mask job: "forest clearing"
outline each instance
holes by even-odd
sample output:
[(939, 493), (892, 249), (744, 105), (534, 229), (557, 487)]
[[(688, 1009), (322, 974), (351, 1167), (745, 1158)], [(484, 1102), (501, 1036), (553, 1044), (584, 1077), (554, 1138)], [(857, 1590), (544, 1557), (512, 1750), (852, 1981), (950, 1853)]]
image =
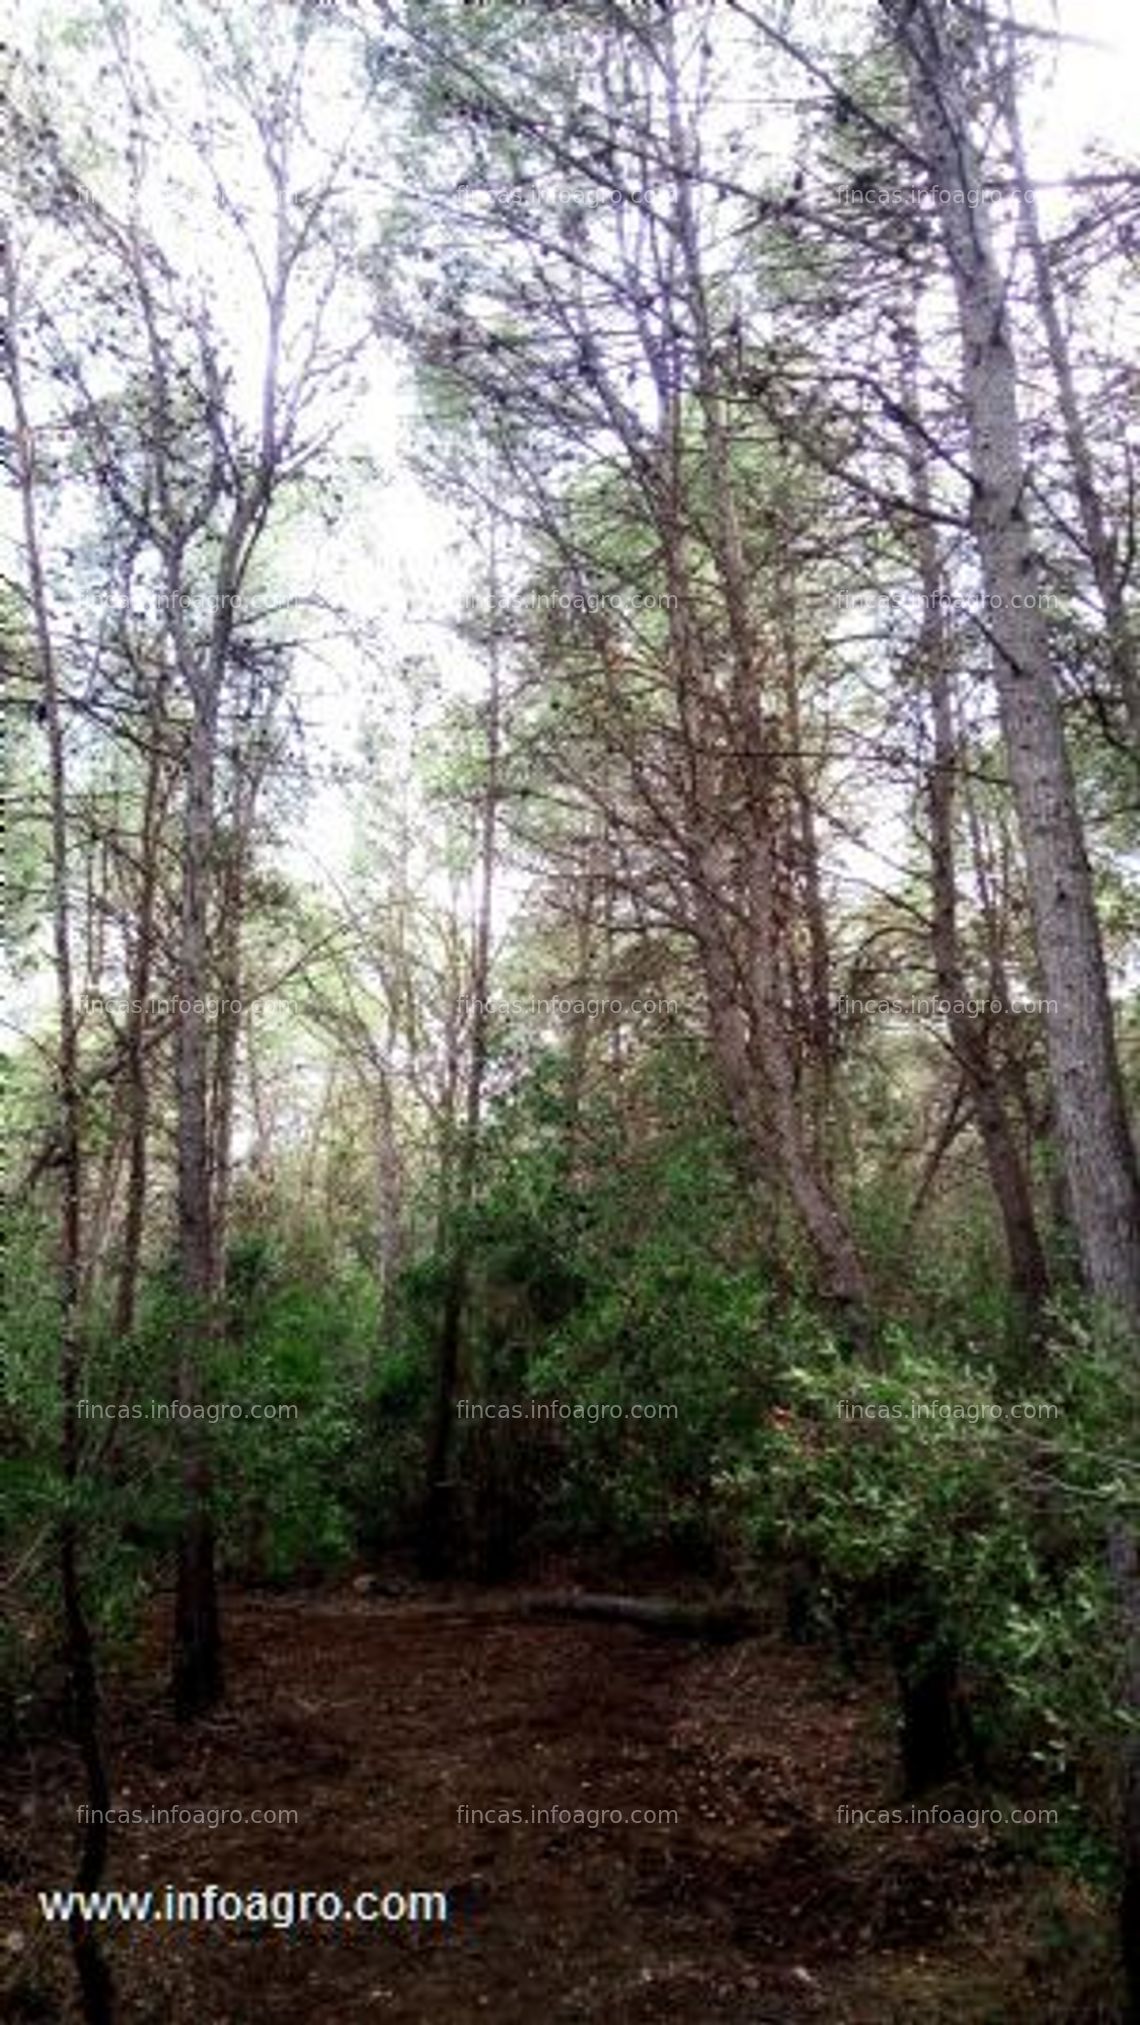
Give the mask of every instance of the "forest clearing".
[[(226, 1613), (232, 1681), (225, 1713), (198, 1729), (190, 1754), (163, 1704), (127, 1693), (121, 1717), (131, 1765), (128, 1803), (143, 1812), (208, 1796), (250, 1813), (267, 1792), (300, 1817), (297, 1827), (133, 1825), (122, 1834), (107, 1883), (329, 1888), (397, 1879), (446, 1889), (447, 1924), (370, 1929), (187, 1926), (177, 1951), (146, 1926), (118, 1929), (115, 1972), (139, 2025), (345, 2019), (565, 2021), (830, 2020), (859, 2025), (967, 2019), (1097, 2017), (1106, 1968), (1096, 1921), (1082, 1895), (1002, 1833), (970, 1819), (971, 1795), (942, 1792), (947, 1823), (842, 1826), (839, 1810), (898, 1805), (890, 1741), (877, 1721), (873, 1681), (857, 1692), (810, 1652), (755, 1638), (729, 1651), (656, 1638), (630, 1626), (531, 1626), (512, 1618), (507, 1590), (496, 1618), (478, 1612), (485, 1591), (424, 1607), (411, 1598), (235, 1598)], [(59, 1774), (41, 1764), (36, 1812), (16, 1816), (22, 1869), (34, 1852), (46, 1875), (65, 1875), (68, 1838), (50, 1812)], [(595, 1815), (674, 1811), (670, 1824), (557, 1820), (557, 1813)], [(67, 1964), (55, 1956), (53, 1982), (63, 2002)]]

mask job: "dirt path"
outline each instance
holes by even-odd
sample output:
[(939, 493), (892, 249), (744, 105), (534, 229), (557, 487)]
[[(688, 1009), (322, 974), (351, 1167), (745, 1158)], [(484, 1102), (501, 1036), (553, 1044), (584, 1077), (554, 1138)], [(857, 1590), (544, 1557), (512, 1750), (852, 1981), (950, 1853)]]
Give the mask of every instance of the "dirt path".
[[(135, 1704), (113, 1739), (120, 1805), (297, 1809), (299, 1823), (118, 1827), (107, 1884), (279, 1890), (441, 1889), (449, 1896), (447, 1925), (118, 1926), (111, 1944), (127, 2025), (366, 2025), (375, 2018), (411, 2025), (701, 2024), (822, 2019), (843, 2025), (1090, 2021), (1109, 2014), (1076, 1992), (1090, 1922), (1076, 1895), (980, 1828), (837, 1824), (837, 1809), (894, 1803), (891, 1751), (869, 1696), (838, 1689), (819, 1657), (757, 1640), (714, 1652), (617, 1625), (508, 1623), (354, 1596), (229, 1600), (229, 1703), (187, 1743), (154, 1702)], [(61, 1766), (41, 1763), (10, 1861), (23, 1871), (23, 1889), (5, 1884), (0, 1912), (23, 1990), (15, 2018), (66, 2016), (63, 1936), (30, 1911), (27, 1884), (60, 1885), (69, 1877)], [(1038, 1955), (1027, 1937), (1047, 1892), (1071, 1929), (1054, 1960)], [(627, 1818), (600, 1826), (531, 1822), (530, 1808), (619, 1808)], [(521, 1809), (521, 1823), (460, 1819), (459, 1809)], [(677, 1810), (674, 1824), (631, 1822), (632, 1809)]]

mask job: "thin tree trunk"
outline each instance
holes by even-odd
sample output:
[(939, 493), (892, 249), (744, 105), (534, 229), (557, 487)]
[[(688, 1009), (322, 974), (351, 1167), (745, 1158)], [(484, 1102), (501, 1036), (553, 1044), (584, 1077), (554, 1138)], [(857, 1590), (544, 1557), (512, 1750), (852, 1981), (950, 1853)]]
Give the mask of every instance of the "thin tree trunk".
[[(421, 1524), (420, 1561), (425, 1574), (436, 1579), (448, 1572), (451, 1563), (449, 1466), (452, 1448), (455, 1398), (469, 1271), (469, 1242), (466, 1223), (473, 1201), (483, 1085), (488, 1053), (490, 945), (495, 863), (501, 729), (500, 653), (497, 632), (491, 631), (487, 717), (487, 770), (482, 807), (479, 884), (470, 978), (472, 999), (471, 1032), (463, 1120), (450, 1213), (449, 1252), (437, 1352), (436, 1391), (427, 1452), (426, 1493)], [(493, 545), (491, 565), (492, 610), (499, 608)]]
[[(807, 1146), (796, 1102), (791, 1070), (774, 1031), (775, 1014), (748, 1003), (760, 1030), (751, 1035), (733, 962), (713, 918), (715, 905), (710, 904), (700, 937), (714, 1051), (731, 1108), (759, 1181), (769, 1172), (773, 1150), (800, 1221), (823, 1268), (825, 1291), (836, 1311), (841, 1330), (862, 1346), (869, 1296), (862, 1264), (834, 1202), (821, 1182)], [(717, 890), (706, 878), (699, 883), (704, 892)], [(759, 957), (753, 968), (758, 974), (763, 962)]]
[(1069, 1178), (1085, 1273), (1092, 1293), (1140, 1322), (1140, 1176), (1124, 1103), (1091, 877), (1072, 779), (1025, 507), (1027, 476), (1020, 427), (1017, 376), (1001, 275), (984, 206), (969, 206), (967, 196), (982, 177), (965, 113), (943, 5), (926, 0), (913, 12), (890, 0), (890, 12), (911, 24), (901, 30), (910, 60), (916, 114), (932, 169), (957, 199), (940, 207), (939, 217), (958, 302), (974, 493), (974, 524), (989, 607), (995, 681), (1026, 862), (1038, 957), (1047, 996), (1046, 1029), (1061, 1144)]
[[(214, 1291), (208, 1115), (208, 1045), (203, 1000), (208, 986), (208, 899), (213, 847), (213, 782), (217, 708), (217, 693), (208, 683), (194, 695), (194, 716), (189, 745), (184, 818), (179, 992), (181, 1000), (176, 1059), (178, 1102), (177, 1190), (180, 1281), (185, 1308), (176, 1392), (183, 1407), (199, 1405), (202, 1352), (211, 1340)], [(188, 1416), (181, 1423), (181, 1471), (184, 1509), (178, 1549), (174, 1637), (173, 1689), (176, 1712), (183, 1721), (205, 1711), (220, 1698), (223, 1686), (214, 1550), (209, 1461), (203, 1423)]]
[[(108, 1839), (109, 1784), (100, 1733), (100, 1702), (94, 1646), (83, 1601), (76, 1502), (82, 1467), (78, 1406), (83, 1359), (82, 1295), (81, 1120), (77, 1029), (71, 954), (65, 738), (36, 512), (34, 443), (25, 405), (18, 340), (18, 292), (14, 255), (6, 238), (1, 242), (7, 316), (7, 364), (15, 427), (16, 460), (25, 542), (30, 602), (49, 751), (53, 941), (58, 1007), (57, 1088), (61, 1200), (59, 1244), (60, 1356), (64, 1506), (59, 1531), (59, 1570), (75, 1735), (84, 1769), (88, 1808), (75, 1889), (86, 1892), (97, 1889), (105, 1867)], [(95, 1926), (73, 1909), (68, 1929), (87, 2025), (113, 2025), (113, 1984)]]
[(402, 1176), (391, 1073), (384, 1063), (377, 1068), (375, 1100), (376, 1152), (377, 1265), (380, 1291), (380, 1323), (382, 1340), (386, 1346), (394, 1340), (397, 1283), (403, 1251), (403, 1233), (401, 1220)]
[[(799, 1111), (792, 1060), (775, 983), (776, 945), (769, 800), (762, 759), (764, 732), (755, 698), (755, 678), (738, 530), (730, 492), (726, 445), (718, 426), (712, 432), (721, 522), (719, 557), (726, 598), (733, 614), (735, 732), (746, 755), (737, 801), (743, 800), (741, 856), (748, 869), (740, 892), (730, 890), (734, 879), (722, 846), (707, 841), (715, 819), (723, 829), (724, 783), (711, 780), (706, 754), (707, 730), (700, 722), (699, 658), (690, 618), (690, 595), (676, 527), (664, 548), (672, 604), (669, 613), (674, 678), (689, 776), (686, 788), (693, 842), (687, 866), (695, 934), (708, 994), (711, 1038), (725, 1091), (759, 1183), (768, 1176), (774, 1154), (784, 1186), (809, 1243), (843, 1334), (859, 1345), (868, 1340), (869, 1285), (844, 1216), (812, 1154)], [(741, 951), (730, 937), (740, 921), (747, 947)]]
[(834, 1171), (831, 1124), (834, 1070), (833, 1019), (831, 1008), (831, 960), (821, 877), (816, 815), (803, 752), (803, 729), (792, 586), (786, 582), (780, 594), (781, 609), (789, 614), (782, 628), (782, 654), (792, 795), (795, 820), (794, 836), (800, 875), (799, 884), (808, 945), (806, 1008), (806, 1028), (812, 1089), (813, 1154), (830, 1188)]
[[(772, 765), (761, 703), (761, 664), (751, 617), (747, 569), (732, 472), (732, 456), (698, 249), (698, 237), (678, 107), (675, 74), (669, 75), (671, 151), (677, 180), (676, 218), (698, 348), (698, 399), (703, 420), (711, 499), (711, 545), (726, 609), (735, 726), (744, 755), (741, 767), (748, 866), (746, 893), (750, 945), (744, 983), (747, 1000), (751, 1064), (761, 1071), (767, 1117), (762, 1158), (775, 1150), (793, 1204), (817, 1259), (827, 1296), (837, 1310), (842, 1333), (859, 1345), (869, 1340), (870, 1288), (845, 1215), (813, 1155), (798, 1104), (792, 1058), (779, 997), (773, 844)], [(738, 1042), (722, 1024), (722, 1050), (739, 1057)], [(730, 1072), (739, 1084), (740, 1060)]]
[(122, 1251), (116, 1294), (116, 1332), (122, 1340), (130, 1337), (134, 1330), (145, 1218), (148, 1157), (149, 1097), (145, 1051), (146, 1003), (151, 992), (158, 868), (158, 840), (163, 770), (161, 732), (166, 681), (164, 671), (157, 685), (150, 716), (151, 741), (140, 836), (140, 883), (135, 926), (136, 946), (129, 984), (131, 999), (127, 1016), (125, 1077), (128, 1147), (128, 1169)]
[[(951, 1005), (948, 1022), (955, 1054), (964, 1074), (982, 1140), (990, 1181), (1002, 1220), (1012, 1284), (1030, 1317), (1038, 1315), (1049, 1290), (1049, 1276), (1037, 1228), (1029, 1182), (1005, 1108), (985, 1025), (961, 1007), (969, 997), (963, 965), (958, 924), (954, 829), (956, 759), (951, 686), (951, 653), (942, 598), (944, 588), (932, 513), (931, 488), (922, 431), (917, 427), (908, 432), (908, 458), (916, 516), (914, 529), (924, 613), (918, 651), (921, 669), (928, 685), (935, 746), (927, 786), (930, 832), (932, 899), (932, 949), (939, 992)], [(908, 353), (904, 358), (903, 376), (907, 411), (921, 422), (914, 363)]]
[[(569, 1185), (573, 1186), (577, 1170), (581, 1130), (581, 1118), (589, 1053), (589, 1026), (586, 1014), (575, 1017), (568, 1037), (565, 1092), (566, 1108), (560, 1160), (561, 1170)], [(595, 894), (599, 883), (594, 864), (596, 845), (591, 841), (580, 902), (575, 915), (575, 992), (585, 996), (593, 987)], [(611, 980), (608, 973), (604, 980), (608, 992)]]
[(98, 1283), (113, 1227), (126, 1151), (123, 1134), (113, 1129), (107, 1136), (99, 1161), (98, 1174), (93, 1183), (87, 1182), (88, 1203), (81, 1281), (83, 1296)]
[[(990, 611), (995, 682), (1026, 863), (1038, 958), (1048, 999), (1046, 1029), (1059, 1137), (1086, 1282), (1093, 1295), (1140, 1330), (1140, 1181), (1118, 1064), (1092, 882), (1076, 801), (1025, 511), (1027, 480), (1005, 290), (984, 205), (971, 207), (966, 197), (980, 182), (978, 154), (969, 128), (946, 0), (884, 0), (907, 55), (916, 117), (932, 173), (952, 197), (938, 215), (957, 297), (974, 496), (974, 524)], [(1122, 1769), (1122, 1930), (1130, 2025), (1140, 2025), (1140, 1952), (1134, 1918), (1140, 1902), (1140, 1744), (1129, 1744)], [(1110, 1561), (1128, 1653), (1123, 1691), (1131, 1713), (1140, 1713), (1140, 1583), (1135, 1542), (1123, 1528), (1109, 1542)]]
[(240, 943), (245, 896), (246, 856), (253, 797), (244, 809), (239, 795), (238, 815), (223, 878), (217, 928), (217, 961), (218, 1009), (213, 1070), (210, 1122), (212, 1206), (211, 1211), (211, 1262), (213, 1298), (218, 1303), (224, 1295), (233, 1167), (233, 1128), (241, 1022), (241, 996)]

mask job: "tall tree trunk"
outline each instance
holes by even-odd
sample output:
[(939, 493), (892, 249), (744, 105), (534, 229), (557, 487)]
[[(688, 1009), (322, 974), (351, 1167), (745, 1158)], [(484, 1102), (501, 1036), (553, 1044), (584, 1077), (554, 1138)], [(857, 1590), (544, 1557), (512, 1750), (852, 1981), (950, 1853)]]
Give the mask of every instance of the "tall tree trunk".
[(951, 659), (926, 451), (913, 361), (905, 340), (903, 372), (906, 408), (917, 426), (907, 433), (912, 495), (916, 510), (914, 530), (924, 613), (917, 653), (930, 697), (934, 748), (927, 786), (930, 832), (932, 900), (932, 949), (939, 993), (952, 1005), (948, 1020), (953, 1049), (965, 1077), (982, 1142), (990, 1180), (1002, 1221), (1012, 1284), (1030, 1317), (1038, 1315), (1049, 1290), (1049, 1276), (1039, 1236), (1028, 1177), (1006, 1109), (985, 1023), (959, 1007), (971, 996), (965, 978), (958, 924), (954, 828), (956, 759), (952, 701)]
[(402, 1173), (392, 1077), (388, 1063), (380, 1062), (375, 1071), (375, 1162), (377, 1229), (377, 1266), (380, 1294), (380, 1326), (382, 1342), (387, 1346), (392, 1343), (395, 1329), (397, 1284), (403, 1252), (402, 1203)]
[[(264, 391), (265, 429), (261, 464), (247, 493), (236, 501), (222, 542), (214, 580), (214, 622), (205, 654), (192, 642), (185, 623), (184, 539), (173, 539), (167, 557), (167, 602), (179, 671), (192, 704), (182, 831), (182, 879), (179, 939), (179, 1019), (176, 1050), (178, 1259), (184, 1314), (176, 1387), (181, 1405), (198, 1405), (205, 1352), (216, 1342), (220, 1316), (218, 1290), (220, 1247), (214, 1221), (215, 1179), (212, 1169), (210, 1049), (205, 1005), (210, 983), (210, 911), (216, 873), (217, 828), (215, 794), (220, 709), (238, 598), (251, 555), (265, 523), (273, 487), (272, 434), (279, 322), (273, 321)], [(217, 1591), (210, 1459), (204, 1421), (187, 1416), (180, 1423), (183, 1514), (178, 1550), (172, 1683), (176, 1713), (186, 1721), (214, 1706), (223, 1693), (221, 1629)]]
[[(843, 1336), (861, 1345), (868, 1340), (870, 1289), (842, 1205), (829, 1187), (808, 1139), (796, 1092), (794, 1066), (779, 994), (774, 851), (774, 760), (761, 706), (762, 659), (757, 646), (717, 349), (710, 323), (691, 188), (691, 169), (682, 132), (676, 70), (669, 73), (670, 146), (676, 185), (676, 227), (697, 343), (697, 395), (703, 426), (711, 504), (710, 544), (724, 601), (727, 625), (735, 735), (739, 741), (743, 839), (748, 865), (745, 893), (749, 944), (742, 982), (746, 993), (750, 1067), (760, 1072), (766, 1118), (761, 1159), (774, 1149), (792, 1202), (818, 1262), (825, 1292), (836, 1310)], [(729, 1073), (739, 1079), (739, 1036), (722, 1020), (722, 1059), (737, 1058)], [(717, 963), (726, 986), (733, 966)], [(706, 805), (701, 814), (706, 824), (713, 811)], [(682, 575), (676, 556), (673, 575)]]
[(884, 0), (897, 19), (909, 62), (916, 115), (932, 171), (956, 199), (940, 207), (939, 217), (958, 302), (974, 496), (973, 517), (989, 608), (995, 682), (1026, 863), (1037, 950), (1047, 997), (1046, 1028), (1061, 1144), (1069, 1178), (1084, 1268), (1091, 1292), (1140, 1321), (1140, 1176), (1126, 1113), (1091, 878), (1066, 746), (1025, 507), (1028, 477), (1022, 446), (1017, 376), (1001, 275), (986, 210), (966, 201), (981, 179), (942, 0), (922, 0), (916, 9)]
[(128, 1339), (134, 1331), (146, 1207), (149, 1113), (150, 1108), (145, 1045), (146, 1005), (152, 986), (160, 820), (163, 794), (164, 760), (162, 741), (166, 679), (164, 670), (158, 679), (150, 713), (150, 746), (140, 834), (140, 880), (136, 911), (134, 960), (130, 968), (124, 1079), (127, 1121), (128, 1165), (122, 1251), (116, 1291), (115, 1329), (121, 1339)]
[[(754, 646), (748, 614), (743, 554), (731, 484), (729, 454), (715, 393), (707, 388), (705, 408), (718, 528), (714, 546), (728, 611), (733, 658), (732, 735), (736, 750), (713, 776), (700, 652), (678, 510), (664, 513), (662, 535), (668, 586), (671, 659), (684, 754), (684, 790), (691, 841), (687, 868), (693, 929), (708, 993), (711, 1038), (721, 1078), (757, 1181), (763, 1181), (775, 1156), (780, 1178), (817, 1263), (820, 1279), (844, 1337), (859, 1345), (868, 1341), (869, 1285), (852, 1234), (809, 1144), (797, 1098), (793, 1061), (777, 987), (777, 948), (767, 741), (758, 699)], [(715, 834), (723, 830), (727, 790), (741, 809), (738, 856), (745, 875), (738, 878)]]
[(807, 934), (807, 974), (804, 1021), (810, 1077), (813, 1155), (830, 1189), (833, 1185), (832, 1111), (834, 1074), (834, 1041), (831, 1002), (831, 960), (822, 882), (815, 807), (803, 745), (804, 731), (800, 697), (801, 687), (795, 613), (794, 584), (789, 572), (779, 589), (781, 653), (794, 827), (792, 832), (800, 907)]
[[(51, 888), (58, 1023), (56, 1067), (61, 1201), (59, 1234), (60, 1380), (64, 1498), (58, 1543), (60, 1582), (75, 1735), (85, 1774), (87, 1814), (75, 1888), (86, 1893), (98, 1888), (106, 1862), (110, 1792), (100, 1733), (100, 1702), (94, 1646), (82, 1595), (77, 1500), (82, 1467), (78, 1406), (83, 1361), (81, 1097), (78, 1072), (78, 1045), (71, 949), (65, 738), (36, 507), (35, 447), (25, 402), (18, 337), (18, 284), (13, 248), (4, 236), (1, 251), (7, 318), (6, 364), (14, 417), (17, 479), (20, 495), (30, 603), (49, 754)], [(89, 2025), (113, 2025), (113, 1984), (95, 1926), (74, 1909), (68, 1925), (84, 2015)]]
[[(448, 1572), (452, 1559), (450, 1486), (448, 1472), (453, 1443), (455, 1400), (469, 1272), (469, 1239), (466, 1225), (473, 1201), (483, 1085), (486, 1071), (489, 1025), (490, 944), (495, 863), (501, 729), (501, 678), (498, 634), (491, 630), (487, 716), (486, 777), (482, 803), (478, 893), (470, 972), (471, 1034), (462, 1125), (449, 1217), (448, 1254), (436, 1367), (436, 1391), (428, 1443), (425, 1494), (418, 1555), (425, 1574), (435, 1579)], [(492, 610), (498, 610), (497, 573), (492, 539), (491, 576)]]
[(224, 1296), (233, 1176), (233, 1139), (238, 1067), (243, 1026), (242, 975), (242, 942), (249, 878), (254, 859), (254, 831), (259, 799), (273, 752), (269, 732), (275, 698), (271, 689), (265, 702), (259, 700), (255, 684), (249, 698), (248, 713), (256, 724), (246, 752), (235, 754), (230, 831), (221, 868), (215, 968), (218, 988), (218, 1011), (210, 1121), (212, 1204), (211, 1242), (214, 1297), (219, 1304)]
[[(1066, 746), (1025, 509), (1028, 476), (1022, 447), (1016, 369), (1001, 275), (985, 208), (966, 201), (981, 179), (944, 0), (884, 0), (906, 54), (916, 117), (933, 177), (952, 195), (939, 214), (957, 299), (974, 494), (974, 523), (991, 617), (994, 674), (1025, 856), (1038, 957), (1048, 999), (1046, 1028), (1058, 1130), (1085, 1277), (1092, 1294), (1140, 1330), (1140, 1175), (1124, 1102), (1092, 885)], [(1140, 2025), (1140, 1945), (1135, 1914), (1140, 1904), (1140, 1744), (1132, 1743), (1124, 1757), (1122, 1802), (1122, 1926), (1130, 2025)], [(1110, 1562), (1129, 1651), (1124, 1688), (1132, 1714), (1140, 1714), (1140, 1576), (1134, 1539), (1121, 1528), (1110, 1541)]]
[(239, 788), (234, 828), (223, 869), (218, 913), (216, 973), (218, 1002), (209, 1125), (211, 1188), (211, 1263), (213, 1298), (219, 1303), (224, 1293), (233, 1168), (233, 1130), (242, 1021), (240, 952), (250, 834), (256, 799), (256, 787)]
[[(202, 1354), (211, 1340), (214, 1293), (208, 1117), (208, 1043), (203, 1001), (208, 985), (208, 905), (214, 836), (213, 785), (218, 701), (216, 689), (207, 677), (194, 694), (194, 715), (189, 744), (184, 817), (179, 988), (181, 1000), (176, 1059), (178, 1105), (177, 1190), (180, 1281), (185, 1309), (177, 1377), (178, 1402), (191, 1409), (199, 1403)], [(173, 1689), (176, 1712), (184, 1721), (212, 1707), (222, 1693), (221, 1648), (216, 1583), (209, 1460), (202, 1421), (187, 1417), (180, 1423), (183, 1518), (179, 1539), (174, 1634)]]
[[(586, 1014), (575, 1017), (568, 1037), (565, 1092), (565, 1120), (560, 1157), (561, 1172), (569, 1185), (573, 1186), (578, 1167), (583, 1103), (589, 1054), (589, 1026)], [(596, 897), (600, 885), (607, 875), (604, 863), (596, 869), (605, 843), (601, 837), (589, 845), (586, 867), (574, 915), (575, 953), (574, 995), (586, 995), (593, 989)], [(608, 996), (611, 979), (607, 973), (603, 980)]]

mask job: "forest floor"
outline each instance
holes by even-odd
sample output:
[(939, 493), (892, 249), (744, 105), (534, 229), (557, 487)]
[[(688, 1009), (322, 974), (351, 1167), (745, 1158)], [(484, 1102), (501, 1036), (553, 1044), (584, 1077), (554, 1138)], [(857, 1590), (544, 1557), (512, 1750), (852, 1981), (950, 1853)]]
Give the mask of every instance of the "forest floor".
[[(159, 1626), (144, 1667), (116, 1686), (110, 1740), (118, 1806), (298, 1810), (297, 1825), (117, 1826), (105, 1885), (127, 1889), (215, 1884), (234, 1890), (446, 1890), (447, 1924), (125, 1925), (104, 1927), (126, 2025), (474, 2025), (604, 2025), (763, 2025), (819, 2019), (831, 2025), (1086, 2024), (1102, 2018), (1103, 1934), (1081, 1892), (1003, 1829), (894, 1823), (843, 1825), (837, 1810), (898, 1805), (892, 1746), (882, 1718), (884, 1682), (843, 1683), (818, 1651), (759, 1637), (725, 1649), (657, 1637), (625, 1624), (517, 1622), (483, 1613), (474, 1592), (386, 1597), (340, 1591), (286, 1596), (234, 1594), (226, 1599), (228, 1701), (214, 1718), (184, 1733), (158, 1699)], [(71, 1882), (75, 1774), (60, 1752), (17, 1768), (16, 1822), (0, 1875), (0, 1931), (13, 2019), (73, 2017), (65, 1934), (41, 1921), (27, 1891)], [(626, 1819), (597, 1826), (531, 1822), (530, 1808), (621, 1808)], [(459, 1819), (459, 1809), (521, 1809), (521, 1823)], [(632, 1809), (677, 1810), (673, 1824), (631, 1822)]]

